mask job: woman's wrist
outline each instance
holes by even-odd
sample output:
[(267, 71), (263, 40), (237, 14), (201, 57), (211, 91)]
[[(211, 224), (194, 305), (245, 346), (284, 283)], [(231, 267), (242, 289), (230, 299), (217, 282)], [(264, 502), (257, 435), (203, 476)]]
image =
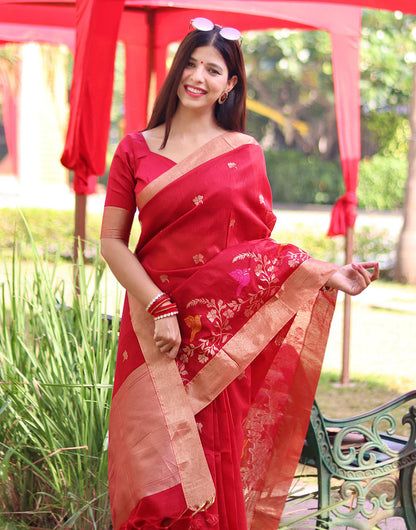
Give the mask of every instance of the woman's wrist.
[(178, 309), (176, 303), (171, 300), (169, 296), (165, 293), (161, 292), (152, 299), (150, 303), (146, 307), (146, 311), (153, 316), (155, 320), (168, 317), (173, 316), (178, 314)]
[(145, 309), (147, 312), (151, 312), (150, 310), (154, 303), (155, 304), (161, 297), (166, 296), (166, 293), (165, 293), (161, 291), (161, 292), (156, 295), (148, 304)]

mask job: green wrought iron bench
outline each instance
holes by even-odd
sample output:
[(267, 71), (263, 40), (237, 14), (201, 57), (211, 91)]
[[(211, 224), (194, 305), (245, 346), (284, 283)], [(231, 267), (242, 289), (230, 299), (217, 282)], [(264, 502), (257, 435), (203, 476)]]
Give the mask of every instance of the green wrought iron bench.
[[(408, 530), (416, 530), (416, 512), (413, 494), (413, 476), (416, 463), (416, 391), (412, 391), (369, 412), (347, 419), (335, 420), (324, 417), (315, 401), (300, 462), (317, 468), (318, 494), (318, 508), (324, 512), (316, 518), (316, 529), (342, 528), (374, 529), (378, 522), (389, 517), (402, 517)], [(396, 414), (399, 413), (408, 434), (404, 437), (395, 434), (397, 430)], [(408, 411), (401, 417), (403, 408)]]

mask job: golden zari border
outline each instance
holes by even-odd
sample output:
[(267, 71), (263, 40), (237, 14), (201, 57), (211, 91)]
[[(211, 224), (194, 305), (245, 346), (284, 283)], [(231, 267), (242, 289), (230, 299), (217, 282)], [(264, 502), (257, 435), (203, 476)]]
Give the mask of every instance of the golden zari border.
[[(129, 300), (132, 324), (142, 350), (153, 385), (153, 392), (159, 402), (160, 418), (160, 429), (167, 429), (170, 440), (167, 446), (158, 446), (159, 452), (159, 457), (168, 458), (170, 467), (177, 468), (188, 509), (197, 510), (213, 501), (215, 497), (215, 487), (207, 464), (194, 417), (175, 361), (160, 353), (153, 339), (154, 325), (153, 317), (146, 312), (144, 306), (133, 297), (129, 295)], [(154, 469), (149, 467), (149, 473), (155, 475)], [(166, 447), (168, 454), (162, 454)]]
[(119, 239), (126, 241), (128, 243), (130, 235), (131, 227), (134, 217), (134, 212), (118, 207), (106, 206), (104, 209), (100, 239), (106, 238)]
[[(172, 487), (180, 483), (180, 477), (177, 467), (171, 465), (175, 460), (168, 433), (165, 426), (163, 413), (147, 366), (143, 364), (130, 374), (113, 398), (110, 419), (110, 430), (111, 442), (109, 446), (110, 457), (109, 476), (109, 484), (112, 503), (112, 513), (114, 528), (117, 529), (128, 517), (141, 498), (151, 495)], [(163, 459), (160, 454), (160, 448), (164, 448)]]

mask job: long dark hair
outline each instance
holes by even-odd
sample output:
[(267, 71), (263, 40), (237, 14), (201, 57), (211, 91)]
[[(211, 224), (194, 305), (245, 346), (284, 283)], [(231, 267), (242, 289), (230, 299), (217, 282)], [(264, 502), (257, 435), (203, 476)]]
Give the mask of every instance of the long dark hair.
[(214, 112), (216, 120), (220, 126), (226, 130), (245, 132), (246, 124), (246, 81), (244, 61), (239, 41), (226, 40), (219, 33), (220, 27), (216, 26), (210, 31), (195, 30), (189, 33), (181, 43), (175, 55), (169, 72), (163, 84), (155, 103), (151, 117), (146, 129), (150, 129), (165, 123), (165, 136), (160, 148), (165, 147), (171, 128), (172, 119), (177, 107), (178, 101), (177, 92), (184, 68), (186, 67), (193, 52), (196, 48), (204, 46), (214, 46), (222, 56), (227, 66), (229, 79), (235, 75), (238, 79), (237, 83), (229, 93), (226, 101), (221, 106), (217, 101)]

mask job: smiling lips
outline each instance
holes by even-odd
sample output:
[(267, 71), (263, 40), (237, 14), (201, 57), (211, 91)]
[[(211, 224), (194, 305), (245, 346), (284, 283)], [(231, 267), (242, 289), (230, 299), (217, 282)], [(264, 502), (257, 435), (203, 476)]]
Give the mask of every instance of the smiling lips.
[(185, 85), (185, 88), (186, 92), (193, 96), (199, 96), (203, 95), (207, 93), (207, 91), (200, 88), (195, 87), (190, 85)]

